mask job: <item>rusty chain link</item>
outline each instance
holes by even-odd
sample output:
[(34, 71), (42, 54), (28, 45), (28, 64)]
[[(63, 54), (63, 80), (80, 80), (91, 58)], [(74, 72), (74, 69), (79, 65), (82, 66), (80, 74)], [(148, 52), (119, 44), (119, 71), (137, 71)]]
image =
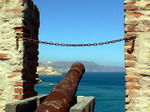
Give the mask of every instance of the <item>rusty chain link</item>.
[(95, 43), (81, 44), (71, 44), (57, 43), (51, 42), (41, 41), (29, 38), (25, 37), (16, 37), (18, 38), (22, 38), (26, 41), (31, 41), (36, 43), (40, 43), (49, 45), (60, 46), (75, 47), (82, 47), (89, 46), (87, 47), (94, 46), (103, 45), (107, 44), (114, 43), (126, 40), (133, 40), (137, 37), (133, 36), (131, 37), (123, 38), (115, 40), (108, 41), (104, 42)]

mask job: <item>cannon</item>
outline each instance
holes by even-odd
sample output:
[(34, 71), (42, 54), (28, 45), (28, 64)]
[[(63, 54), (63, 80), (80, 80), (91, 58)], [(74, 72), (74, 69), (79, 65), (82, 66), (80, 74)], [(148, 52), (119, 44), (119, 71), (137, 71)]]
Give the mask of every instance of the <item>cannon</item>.
[(72, 65), (68, 72), (61, 80), (56, 86), (49, 94), (46, 98), (37, 108), (35, 112), (69, 112), (70, 107), (73, 105), (74, 99), (77, 89), (79, 83), (85, 71), (85, 68), (83, 64), (77, 62), (77, 63), (72, 64)]

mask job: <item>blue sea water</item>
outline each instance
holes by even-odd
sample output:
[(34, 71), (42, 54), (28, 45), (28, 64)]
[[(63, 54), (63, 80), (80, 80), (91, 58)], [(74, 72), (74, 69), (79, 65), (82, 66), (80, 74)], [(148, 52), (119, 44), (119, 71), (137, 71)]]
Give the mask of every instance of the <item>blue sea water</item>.
[[(96, 97), (96, 101), (95, 108), (94, 112), (125, 112), (124, 106), (125, 104), (125, 73), (123, 72), (99, 72), (93, 73), (87, 72), (89, 73), (85, 73), (82, 78), (78, 87), (78, 89), (76, 95), (81, 96), (92, 96)], [(58, 83), (60, 80), (66, 73), (62, 74), (64, 75), (58, 76), (40, 76), (40, 78), (43, 82), (35, 86), (35, 90), (39, 93), (37, 94), (48, 94), (54, 88), (50, 86), (49, 87), (49, 83)]]

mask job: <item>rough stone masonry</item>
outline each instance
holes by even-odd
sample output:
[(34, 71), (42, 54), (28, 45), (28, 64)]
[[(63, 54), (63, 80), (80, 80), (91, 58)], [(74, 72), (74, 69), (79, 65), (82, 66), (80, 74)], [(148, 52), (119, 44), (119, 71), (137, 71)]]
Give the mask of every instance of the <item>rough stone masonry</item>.
[[(125, 106), (126, 112), (150, 112), (150, 0), (126, 0), (124, 1), (125, 19), (124, 21), (125, 25), (125, 37), (137, 36), (136, 37), (136, 39), (132, 41), (126, 41), (125, 44), (125, 56), (126, 84), (126, 100), (125, 98), (126, 104)], [(133, 50), (130, 49), (133, 48)]]
[[(33, 3), (32, 0), (0, 0), (0, 112), (4, 112), (4, 107), (6, 103), (9, 103), (15, 100), (22, 99), (30, 97), (37, 95), (37, 94), (34, 90), (34, 86), (37, 82), (36, 78), (39, 76), (36, 73), (36, 68), (38, 64), (38, 44), (23, 40), (23, 39), (17, 37), (29, 37), (38, 40), (39, 18), (39, 12), (37, 8)], [(125, 100), (126, 104), (125, 106), (126, 112), (150, 112), (150, 43), (150, 0), (124, 0), (125, 20), (124, 19), (125, 29), (125, 37), (137, 36), (135, 40), (129, 40), (125, 42), (125, 54), (126, 86), (126, 96)]]
[(38, 44), (27, 41), (18, 37), (27, 37), (31, 38), (36, 39), (38, 40), (39, 20), (39, 12), (36, 6), (34, 5), (32, 0), (0, 0), (0, 112), (4, 112), (4, 107), (6, 103), (9, 103), (15, 100), (22, 99), (30, 97), (37, 95), (37, 92), (34, 91), (34, 86), (37, 82), (36, 78), (39, 76), (36, 73), (36, 68), (38, 65)]

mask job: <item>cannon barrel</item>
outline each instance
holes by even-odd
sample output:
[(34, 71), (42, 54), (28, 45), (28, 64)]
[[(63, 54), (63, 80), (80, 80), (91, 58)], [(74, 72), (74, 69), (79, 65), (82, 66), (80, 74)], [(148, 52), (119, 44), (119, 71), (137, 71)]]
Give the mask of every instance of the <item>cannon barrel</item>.
[(77, 63), (72, 64), (72, 65), (68, 72), (61, 80), (52, 91), (46, 98), (37, 108), (35, 112), (69, 112), (69, 110), (72, 105), (74, 97), (76, 93), (77, 88), (80, 80), (85, 71), (85, 68), (83, 64), (77, 62)]

